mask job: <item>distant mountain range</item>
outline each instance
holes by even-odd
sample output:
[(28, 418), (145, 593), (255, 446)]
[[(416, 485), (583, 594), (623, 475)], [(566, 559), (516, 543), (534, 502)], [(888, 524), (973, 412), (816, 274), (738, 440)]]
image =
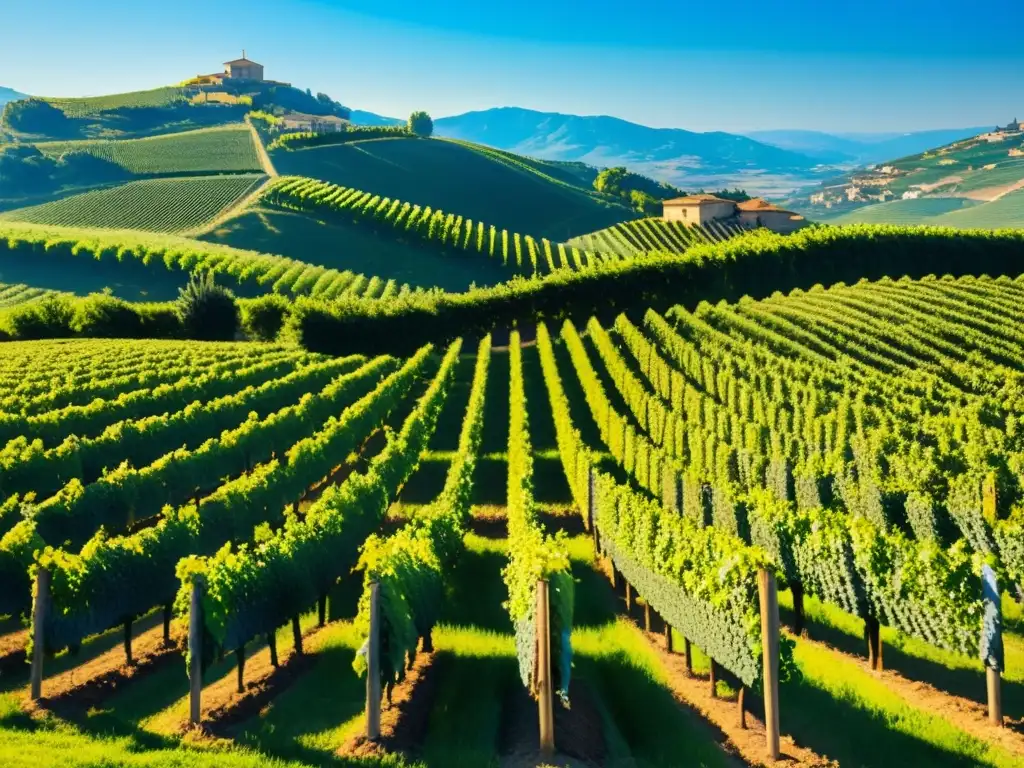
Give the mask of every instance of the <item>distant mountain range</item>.
[(937, 146), (941, 146), (991, 130), (992, 126), (931, 130), (905, 133), (854, 133), (832, 134), (823, 132), (803, 130), (777, 130), (755, 131), (746, 134), (749, 138), (784, 149), (801, 153), (825, 163), (840, 165), (868, 165), (889, 161), (916, 154)]
[(0, 86), (0, 110), (7, 102), (28, 98), (28, 95), (18, 92), (6, 87)]

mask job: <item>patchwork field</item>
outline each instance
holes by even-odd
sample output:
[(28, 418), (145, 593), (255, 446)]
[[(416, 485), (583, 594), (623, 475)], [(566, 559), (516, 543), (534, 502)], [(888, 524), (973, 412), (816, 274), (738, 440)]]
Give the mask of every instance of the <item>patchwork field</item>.
[(245, 125), (230, 125), (140, 139), (120, 140), (95, 140), (37, 143), (35, 147), (48, 156), (59, 157), (68, 152), (85, 152), (117, 164), (134, 175), (188, 175), (200, 173), (261, 172), (260, 162), (250, 129)]
[(41, 205), (0, 214), (0, 220), (82, 228), (130, 229), (169, 233), (184, 232), (198, 228), (214, 219), (220, 212), (240, 199), (265, 180), (264, 176), (252, 174), (141, 180), (107, 189), (85, 193)]

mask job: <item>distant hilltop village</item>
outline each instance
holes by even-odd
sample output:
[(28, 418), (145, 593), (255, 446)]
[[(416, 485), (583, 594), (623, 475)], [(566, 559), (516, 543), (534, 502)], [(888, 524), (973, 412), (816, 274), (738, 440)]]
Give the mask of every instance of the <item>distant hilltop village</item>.
[[(997, 126), (991, 131), (907, 158), (854, 173), (847, 182), (822, 188), (809, 196), (808, 201), (812, 206), (843, 209), (855, 207), (859, 204), (918, 199), (924, 197), (947, 197), (966, 196), (978, 200), (987, 200), (989, 194), (999, 194), (998, 184), (994, 181), (990, 187), (972, 177), (997, 169), (1009, 158), (1024, 157), (1024, 126), (1015, 118), (1005, 126)], [(960, 185), (968, 178), (972, 179), (968, 192), (960, 192)]]
[(274, 119), (270, 127), (273, 131), (293, 131), (323, 133), (344, 131), (349, 125), (349, 111), (323, 94), (313, 95), (309, 92), (292, 88), (290, 83), (266, 79), (264, 65), (249, 59), (244, 48), (240, 58), (224, 62), (222, 72), (197, 75), (185, 83), (186, 87), (196, 89), (192, 99), (194, 103), (249, 104), (260, 109), (265, 101), (274, 104)]

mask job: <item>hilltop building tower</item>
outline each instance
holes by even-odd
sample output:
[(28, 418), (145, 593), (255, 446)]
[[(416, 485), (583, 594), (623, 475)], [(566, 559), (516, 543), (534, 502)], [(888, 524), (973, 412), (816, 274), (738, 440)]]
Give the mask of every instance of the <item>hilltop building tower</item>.
[(243, 49), (242, 58), (230, 61), (224, 63), (226, 78), (243, 80), (264, 81), (264, 66), (246, 58), (245, 50)]

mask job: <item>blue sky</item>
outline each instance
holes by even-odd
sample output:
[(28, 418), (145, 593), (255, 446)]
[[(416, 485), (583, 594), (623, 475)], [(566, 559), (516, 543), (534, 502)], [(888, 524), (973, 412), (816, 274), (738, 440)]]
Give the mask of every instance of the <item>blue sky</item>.
[(840, 132), (914, 130), (994, 124), (1024, 116), (1024, 49), (1019, 36), (1020, 11), (1016, 0), (994, 0), (977, 6), (946, 0), (797, 0), (768, 2), (551, 0), (409, 2), (405, 0), (243, 0), (237, 3), (185, 0), (168, 3), (97, 0), (4, 0), (0, 9), (0, 84), (36, 95), (87, 95), (148, 88), (220, 69), (221, 62), (239, 55), (242, 48), (266, 66), (267, 77), (326, 92), (349, 106), (401, 117), (421, 107), (436, 117), (504, 105), (581, 114), (609, 114), (653, 126), (734, 131), (781, 128), (806, 128)]

